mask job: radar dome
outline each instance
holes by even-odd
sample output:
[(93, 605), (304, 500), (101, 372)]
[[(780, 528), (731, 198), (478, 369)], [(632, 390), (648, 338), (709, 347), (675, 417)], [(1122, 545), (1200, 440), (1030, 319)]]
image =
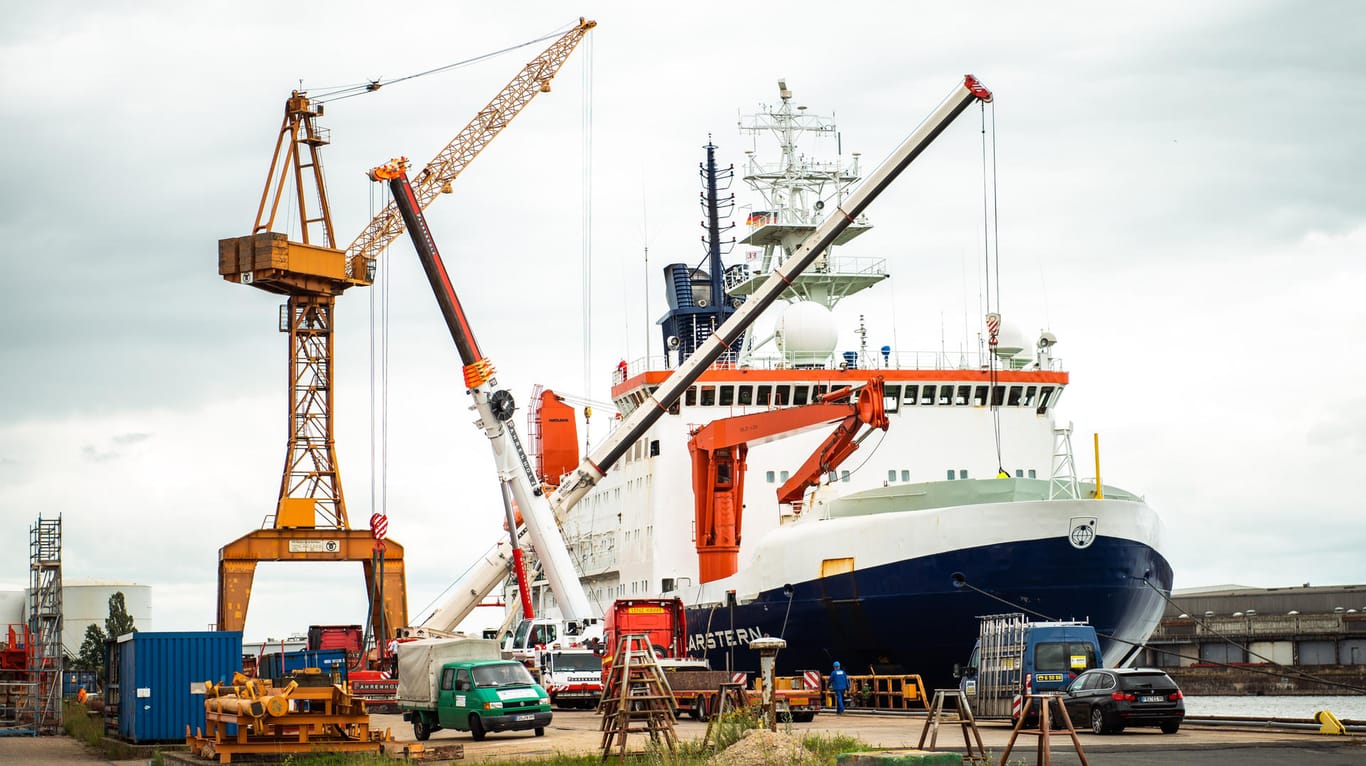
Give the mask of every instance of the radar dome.
[(1003, 319), (998, 334), (998, 343), (994, 351), (998, 356), (1011, 357), (1018, 355), (1027, 348), (1031, 348), (1026, 335), (1017, 324), (1008, 322)]
[(778, 321), (778, 330), (781, 339), (780, 350), (792, 363), (799, 365), (824, 363), (834, 351), (838, 339), (833, 316), (824, 305), (808, 301), (802, 301), (789, 306)]

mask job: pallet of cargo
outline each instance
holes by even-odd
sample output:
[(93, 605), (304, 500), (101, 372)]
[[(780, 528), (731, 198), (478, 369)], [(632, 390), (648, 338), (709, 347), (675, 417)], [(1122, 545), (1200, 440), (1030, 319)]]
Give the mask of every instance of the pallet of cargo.
[(186, 743), (192, 753), (227, 764), (237, 755), (281, 754), (313, 752), (381, 752), (389, 733), (369, 731), (369, 714), (364, 703), (336, 685), (319, 683), (307, 674), (295, 674), (296, 681), (278, 690), (254, 679), (238, 685), (210, 687), (205, 700), (205, 730), (191, 733), (187, 726)]

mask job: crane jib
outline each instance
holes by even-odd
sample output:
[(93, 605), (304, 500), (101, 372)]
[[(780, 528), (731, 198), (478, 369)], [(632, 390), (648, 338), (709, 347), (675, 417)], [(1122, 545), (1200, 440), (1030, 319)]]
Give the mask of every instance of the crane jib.
[(402, 197), (408, 201), (408, 205), (398, 206), (409, 231), (418, 233), (412, 240), (463, 364), (467, 366), (474, 364), (483, 358), (430, 231), (427, 226), (424, 218), (413, 212), (418, 210), (416, 197), (405, 173), (401, 173), (389, 181), (394, 198)]

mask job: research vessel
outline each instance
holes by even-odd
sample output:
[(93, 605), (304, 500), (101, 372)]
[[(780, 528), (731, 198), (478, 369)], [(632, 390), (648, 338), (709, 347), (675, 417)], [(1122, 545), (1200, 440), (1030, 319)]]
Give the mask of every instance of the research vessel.
[[(689, 650), (718, 669), (756, 669), (759, 663), (746, 644), (765, 635), (788, 641), (776, 660), (781, 673), (828, 669), (838, 659), (850, 673), (917, 673), (932, 687), (949, 685), (952, 665), (966, 660), (978, 631), (977, 616), (1018, 610), (1040, 619), (1086, 619), (1101, 635), (1107, 665), (1125, 664), (1156, 626), (1172, 583), (1161, 520), (1140, 495), (1078, 476), (1070, 423), (1058, 422), (1055, 409), (1071, 382), (1049, 330), (1027, 337), (995, 314), (984, 317), (976, 352), (911, 351), (869, 337), (867, 327), (840, 328), (833, 310), (839, 302), (887, 280), (888, 260), (856, 254), (872, 223), (860, 215), (813, 265), (789, 283), (771, 329), (751, 328), (707, 369), (566, 516), (561, 529), (587, 595), (603, 609), (615, 599), (678, 596), (688, 605)], [(779, 83), (780, 101), (742, 119), (741, 131), (776, 142), (776, 157), (747, 151), (741, 176), (756, 196), (736, 226), (731, 264), (723, 255), (733, 200), (725, 191), (733, 169), (721, 169), (710, 144), (702, 170), (707, 256), (701, 263), (665, 266), (667, 311), (659, 321), (665, 356), (621, 361), (614, 372), (611, 396), (620, 418), (654, 403), (650, 395), (802, 243), (859, 177), (858, 156), (820, 160), (805, 148), (811, 141), (838, 135), (833, 120), (794, 105), (785, 83)], [(708, 426), (829, 402), (850, 402), (859, 388), (877, 381), (886, 425), (846, 439), (841, 462), (819, 454), (829, 429), (770, 433), (736, 453), (742, 437), (725, 442), (728, 467), (697, 467), (695, 437)], [(553, 392), (541, 391), (529, 412), (534, 461), (547, 482), (579, 463), (569, 406)], [(813, 484), (794, 501), (779, 502), (780, 490), (798, 481)], [(544, 593), (541, 610), (555, 608), (553, 594)]]

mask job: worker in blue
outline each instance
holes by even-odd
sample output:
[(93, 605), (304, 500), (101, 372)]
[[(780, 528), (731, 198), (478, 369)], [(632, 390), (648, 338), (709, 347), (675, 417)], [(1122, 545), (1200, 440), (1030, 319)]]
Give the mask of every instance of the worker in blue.
[(840, 662), (835, 661), (829, 677), (829, 686), (834, 695), (837, 715), (842, 715), (845, 710), (845, 696), (850, 687), (849, 677), (841, 668)]

